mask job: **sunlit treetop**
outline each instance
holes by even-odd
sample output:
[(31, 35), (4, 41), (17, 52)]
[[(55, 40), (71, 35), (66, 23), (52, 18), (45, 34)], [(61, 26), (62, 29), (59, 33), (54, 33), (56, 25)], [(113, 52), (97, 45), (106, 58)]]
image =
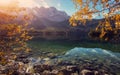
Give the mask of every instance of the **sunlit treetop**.
[(71, 19), (70, 20), (72, 25), (75, 25), (75, 20), (79, 20), (84, 23), (87, 21), (83, 19), (101, 18), (111, 17), (117, 14), (120, 14), (120, 0), (72, 0), (74, 3), (78, 11), (74, 14), (73, 15)]
[[(82, 25), (81, 24), (81, 23), (84, 24), (86, 24), (86, 21), (91, 20), (94, 18), (104, 19), (100, 21), (98, 26), (96, 28), (91, 34), (94, 36), (96, 36), (92, 34), (98, 32), (97, 34), (97, 36), (99, 32), (99, 36), (96, 37), (101, 39), (108, 40), (113, 40), (113, 38), (115, 38), (114, 41), (118, 39), (120, 39), (119, 34), (120, 36), (120, 0), (72, 0), (74, 3), (76, 7), (77, 11), (75, 14), (74, 13), (70, 19), (70, 22), (72, 26)], [(113, 36), (112, 38), (110, 37)]]

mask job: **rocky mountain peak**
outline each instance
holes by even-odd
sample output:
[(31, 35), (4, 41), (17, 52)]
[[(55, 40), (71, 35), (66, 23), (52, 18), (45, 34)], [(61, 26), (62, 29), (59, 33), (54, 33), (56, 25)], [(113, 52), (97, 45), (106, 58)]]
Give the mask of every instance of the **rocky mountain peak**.
[(64, 21), (69, 19), (69, 17), (66, 12), (58, 10), (54, 7), (44, 8), (46, 7), (39, 7), (41, 8), (35, 7), (37, 8), (33, 8), (34, 14), (38, 19), (44, 18), (51, 21), (60, 22)]

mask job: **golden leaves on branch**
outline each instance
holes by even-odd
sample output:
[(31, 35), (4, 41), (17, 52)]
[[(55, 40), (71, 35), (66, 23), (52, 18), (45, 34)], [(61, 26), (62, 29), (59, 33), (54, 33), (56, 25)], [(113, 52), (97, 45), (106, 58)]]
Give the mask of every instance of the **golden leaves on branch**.
[(101, 18), (103, 19), (96, 28), (94, 32), (93, 30), (92, 33), (98, 36), (97, 34), (101, 35), (98, 37), (102, 39), (108, 40), (114, 37), (115, 36), (116, 38), (116, 34), (118, 36), (120, 29), (120, 0), (73, 0), (74, 3), (77, 9), (77, 12), (71, 16), (70, 20), (69, 20), (71, 25), (74, 26), (81, 25), (78, 23), (81, 23), (85, 25), (87, 21), (97, 17), (97, 18)]
[(84, 0), (72, 0), (76, 6), (76, 8), (80, 6), (81, 7), (82, 7), (83, 1)]
[[(28, 30), (27, 27), (28, 23), (26, 23), (30, 20), (31, 16), (30, 17), (27, 13), (23, 12), (26, 14), (24, 16), (23, 14), (21, 19), (20, 17), (22, 16), (19, 16), (19, 14), (23, 11), (25, 11), (26, 10), (22, 8), (14, 9), (9, 9), (11, 10), (7, 9), (1, 10), (1, 7), (0, 10), (0, 60), (1, 58), (0, 62), (4, 62), (2, 63), (0, 63), (1, 64), (6, 64), (6, 61), (9, 59), (4, 59), (5, 56), (7, 55), (7, 57), (10, 53), (14, 52), (18, 52), (22, 50), (23, 51), (28, 52), (30, 51), (30, 47), (29, 49), (26, 42), (32, 38), (32, 37), (28, 35), (29, 28)], [(20, 22), (21, 22), (19, 25), (18, 19), (20, 19)]]
[(116, 29), (120, 29), (120, 14), (117, 14), (113, 16), (112, 15), (111, 20), (114, 20), (115, 28)]
[[(120, 0), (73, 0), (73, 1), (77, 8), (77, 12), (74, 14), (72, 15), (74, 16), (70, 17), (75, 20), (78, 20), (82, 23), (84, 24), (86, 22), (82, 20), (85, 19), (83, 20), (88, 20), (94, 18), (93, 15), (98, 15), (97, 17), (99, 17), (99, 14), (101, 16), (104, 18), (105, 18), (104, 13), (109, 15), (107, 16), (110, 17), (116, 14), (119, 14), (120, 10), (120, 5), (119, 7), (120, 1)], [(71, 23), (73, 21), (74, 22), (72, 19), (72, 21), (70, 20)], [(72, 24), (74, 24), (73, 22)]]
[[(4, 43), (8, 43), (11, 48), (12, 48), (13, 45), (15, 47), (15, 45), (17, 45), (16, 48), (17, 46), (18, 48), (18, 44), (19, 46), (23, 47), (24, 46), (26, 41), (32, 38), (29, 36), (28, 37), (28, 32), (27, 31), (23, 31), (22, 27), (23, 29), (22, 25), (11, 24), (9, 25), (1, 25), (0, 32), (4, 32), (4, 34), (0, 36), (0, 41), (2, 42), (3, 40)], [(2, 38), (3, 38), (3, 39), (2, 40)], [(5, 46), (5, 45), (4, 44), (4, 46)], [(7, 46), (7, 45), (6, 44), (6, 46)]]

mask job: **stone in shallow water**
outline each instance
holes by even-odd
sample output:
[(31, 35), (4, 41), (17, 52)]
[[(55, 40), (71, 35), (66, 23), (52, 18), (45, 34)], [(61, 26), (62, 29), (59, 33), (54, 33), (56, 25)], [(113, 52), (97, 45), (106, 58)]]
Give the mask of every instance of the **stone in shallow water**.
[(79, 59), (77, 58), (88, 59), (92, 59), (90, 60), (94, 59), (98, 59), (101, 60), (108, 59), (112, 61), (115, 60), (116, 62), (116, 60), (120, 62), (120, 56), (119, 58), (120, 53), (116, 53), (109, 51), (99, 48), (80, 48), (76, 47), (76, 48), (69, 50), (71, 51), (65, 52), (67, 53), (60, 58), (64, 59), (69, 60)]
[[(12, 69), (14, 69), (15, 69), (14, 72), (13, 73), (14, 75), (18, 73), (22, 75), (22, 74), (25, 75), (23, 74), (29, 75), (33, 75), (33, 73), (34, 72), (35, 72), (34, 74), (43, 75), (43, 74), (52, 75), (59, 75), (57, 74), (66, 75), (80, 75), (77, 73), (82, 73), (82, 75), (92, 75), (99, 73), (101, 75), (107, 74), (110, 75), (116, 75), (112, 73), (116, 73), (120, 71), (120, 64), (119, 57), (119, 53), (116, 53), (118, 54), (108, 51), (98, 48), (75, 48), (71, 50), (66, 53), (65, 55), (61, 56), (57, 56), (56, 58), (52, 59), (48, 57), (44, 58), (35, 58), (31, 57), (31, 59), (29, 56), (29, 60), (30, 62), (26, 64), (22, 62), (18, 62), (18, 63), (21, 67), (22, 65), (21, 69), (16, 69), (14, 67), (16, 66), (11, 64), (10, 64)], [(7, 67), (6, 68), (3, 72), (7, 73), (8, 70)], [(103, 59), (105, 60), (100, 60)], [(116, 61), (111, 61), (114, 60)], [(13, 62), (16, 63), (17, 63), (17, 62)], [(64, 67), (66, 68), (61, 68)], [(108, 58), (110, 59), (107, 59)]]

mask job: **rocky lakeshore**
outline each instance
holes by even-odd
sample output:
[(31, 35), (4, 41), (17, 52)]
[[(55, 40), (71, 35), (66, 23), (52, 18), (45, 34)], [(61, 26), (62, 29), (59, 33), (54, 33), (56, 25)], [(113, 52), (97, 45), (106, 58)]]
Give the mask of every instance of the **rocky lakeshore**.
[[(89, 55), (87, 58), (85, 55), (86, 52), (82, 52), (81, 56), (75, 52), (75, 54), (71, 54), (74, 53), (72, 52), (78, 49), (76, 48), (72, 50), (63, 55), (59, 56), (56, 54), (49, 52), (41, 52), (40, 55), (41, 53), (40, 57), (34, 57), (29, 54), (21, 53), (17, 54), (17, 56), (15, 60), (10, 59), (8, 64), (4, 65), (0, 65), (0, 75), (120, 75), (120, 62), (119, 57), (115, 56), (107, 59), (111, 54), (109, 53), (106, 54), (108, 55), (104, 57), (106, 59), (102, 59), (103, 57), (98, 59), (98, 57), (97, 56), (93, 58), (93, 57)], [(80, 47), (79, 50), (81, 49)], [(96, 50), (95, 48), (94, 50)], [(99, 55), (98, 53), (97, 55)], [(117, 55), (119, 55), (118, 53)], [(117, 57), (117, 59), (115, 58)]]

